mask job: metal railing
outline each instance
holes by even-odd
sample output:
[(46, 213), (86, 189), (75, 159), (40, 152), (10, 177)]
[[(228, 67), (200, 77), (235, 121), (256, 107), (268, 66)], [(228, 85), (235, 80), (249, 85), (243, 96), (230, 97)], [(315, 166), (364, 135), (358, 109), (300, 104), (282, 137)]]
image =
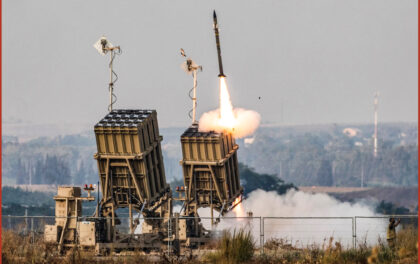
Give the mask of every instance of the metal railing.
[[(179, 217), (184, 219), (197, 220), (207, 229), (213, 231), (213, 236), (216, 240), (224, 230), (232, 231), (242, 229), (247, 232), (250, 232), (254, 240), (254, 244), (263, 252), (265, 246), (268, 241), (279, 240), (286, 244), (296, 248), (304, 248), (311, 245), (324, 246), (331, 238), (335, 241), (340, 242), (343, 247), (354, 248), (361, 244), (374, 245), (381, 239), (382, 241), (386, 240), (386, 233), (390, 217), (401, 219), (401, 224), (397, 230), (412, 226), (417, 228), (418, 222), (418, 215), (381, 215), (379, 216), (330, 217), (222, 217), (217, 225), (212, 225), (210, 217), (202, 217), (198, 218), (188, 217)], [(60, 217), (50, 216), (20, 216), (2, 215), (2, 224), (3, 232), (6, 230), (11, 230), (20, 235), (27, 235), (31, 236), (33, 243), (36, 235), (42, 235), (46, 224), (52, 225)], [(130, 230), (129, 226), (129, 217), (120, 217), (121, 224), (117, 226), (119, 232), (129, 234)], [(169, 239), (174, 233), (171, 223), (176, 218), (152, 218), (155, 219), (161, 219), (169, 226), (166, 230)], [(134, 232), (136, 234), (141, 234), (141, 225), (145, 218), (136, 216), (140, 223)], [(78, 222), (88, 219), (96, 219), (92, 217), (79, 217)], [(172, 246), (168, 238), (167, 245), (169, 254)]]

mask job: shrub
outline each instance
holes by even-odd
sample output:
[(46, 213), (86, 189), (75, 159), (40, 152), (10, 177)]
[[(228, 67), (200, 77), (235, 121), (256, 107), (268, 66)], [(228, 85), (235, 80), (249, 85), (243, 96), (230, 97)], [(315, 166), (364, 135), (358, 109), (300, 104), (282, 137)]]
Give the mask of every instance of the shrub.
[(212, 263), (243, 263), (247, 262), (251, 260), (254, 254), (255, 247), (251, 233), (241, 229), (238, 231), (234, 230), (233, 235), (231, 232), (227, 231), (224, 232), (219, 244), (217, 252), (206, 255), (205, 259)]

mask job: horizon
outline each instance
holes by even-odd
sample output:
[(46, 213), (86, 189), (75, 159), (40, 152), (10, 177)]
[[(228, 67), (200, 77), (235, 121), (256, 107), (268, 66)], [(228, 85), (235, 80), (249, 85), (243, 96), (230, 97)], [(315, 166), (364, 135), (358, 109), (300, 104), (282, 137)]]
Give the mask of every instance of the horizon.
[[(51, 123), (43, 124), (39, 123), (37, 124), (20, 122), (22, 123), (2, 123), (2, 138), (7, 137), (17, 137), (19, 143), (25, 143), (40, 138), (56, 138), (62, 136), (82, 135), (94, 133), (93, 128), (96, 123), (77, 123), (57, 124)], [(255, 134), (261, 129), (301, 128), (316, 129), (316, 128), (327, 129), (332, 126), (344, 127), (348, 127), (350, 128), (360, 126), (365, 126), (370, 127), (375, 125), (372, 123), (319, 123), (317, 124), (261, 124), (254, 134), (253, 134), (245, 138), (255, 137)], [(418, 122), (378, 122), (379, 131), (378, 138), (381, 138), (381, 127), (392, 126), (414, 126), (418, 127)], [(160, 134), (165, 138), (164, 130), (168, 129), (181, 130), (187, 129), (190, 126), (171, 126), (165, 127), (159, 126)], [(37, 130), (28, 130), (32, 127), (37, 127)], [(47, 129), (39, 129), (43, 127)]]

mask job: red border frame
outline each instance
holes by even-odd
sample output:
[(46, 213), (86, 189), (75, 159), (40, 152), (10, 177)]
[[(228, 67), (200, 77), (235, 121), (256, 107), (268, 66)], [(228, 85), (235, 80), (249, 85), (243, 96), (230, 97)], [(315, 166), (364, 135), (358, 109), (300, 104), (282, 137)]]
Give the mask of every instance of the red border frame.
[[(3, 27), (2, 18), (2, 1), (0, 0), (0, 120), (2, 121), (2, 82), (2, 64), (3, 66), (2, 59), (2, 25)], [(418, 103), (420, 100), (420, 93), (419, 95), (420, 87), (420, 49), (418, 49)], [(420, 41), (419, 31), (420, 27), (420, 17), (419, 19), (420, 8), (419, 1), (418, 4), (418, 46)], [(2, 168), (1, 162), (0, 166), (0, 186), (2, 187)], [(0, 144), (0, 163), (2, 160), (2, 144)], [(418, 206), (420, 203), (420, 193), (418, 188)], [(0, 134), (2, 137), (2, 122), (0, 122)], [(2, 200), (2, 188), (0, 190), (0, 204)], [(2, 243), (0, 243), (0, 250), (0, 255), (2, 255)], [(420, 110), (418, 105), (418, 121), (419, 123)], [(2, 210), (0, 210), (0, 220), (2, 223)], [(420, 233), (418, 233), (418, 244), (420, 244)], [(0, 225), (0, 234), (2, 234), (2, 225)], [(418, 177), (418, 187), (420, 187), (420, 181)], [(418, 218), (418, 225), (420, 228), (420, 221)], [(418, 249), (418, 256), (420, 260), (420, 254)], [(420, 141), (420, 137), (418, 134), (418, 141)], [(420, 152), (418, 148), (418, 153), (420, 157)], [(0, 263), (2, 262), (2, 258), (0, 258)], [(417, 213), (419, 215), (419, 207)], [(0, 242), (2, 241), (1, 236), (0, 237)], [(418, 162), (419, 166), (420, 164), (419, 160)]]
[[(0, 121), (1, 119), (0, 126), (0, 134), (2, 138), (2, 17), (2, 3), (4, 3), (0, 0)], [(1, 161), (0, 168), (0, 176), (1, 174), (0, 181), (0, 202), (2, 205), (2, 144), (0, 144), (0, 163)], [(2, 242), (1, 235), (0, 240), (0, 254), (2, 257)], [(0, 210), (0, 220), (2, 224), (2, 210)], [(0, 225), (0, 234), (2, 234), (2, 225)], [(0, 258), (0, 263), (2, 262), (2, 258)]]
[[(420, 40), (420, 30), (419, 32), (420, 24), (419, 14), (420, 12), (420, 7), (419, 5), (420, 1), (417, 2), (418, 6), (418, 15), (417, 13), (418, 19), (418, 33), (417, 31), (418, 37), (418, 65), (417, 63), (418, 71), (418, 104), (419, 104), (420, 98), (419, 92), (420, 90), (420, 52), (419, 54), (420, 48), (419, 44)], [(417, 213), (417, 217), (419, 214), (420, 194), (419, 189), (420, 181), (418, 176), (418, 198)], [(418, 246), (420, 243), (420, 234), (418, 230), (418, 240), (417, 244), (418, 258), (420, 261), (420, 255), (419, 251)], [(419, 117), (420, 113), (419, 109), (419, 105), (418, 106), (417, 104), (418, 112), (418, 124), (419, 122)], [(418, 229), (420, 226), (420, 221), (418, 217)], [(418, 139), (417, 146), (420, 139), (419, 133), (418, 132)], [(418, 156), (420, 156), (419, 146), (418, 149)], [(420, 163), (418, 160), (418, 165), (420, 165)], [(418, 167), (418, 171), (419, 173), (419, 169)]]

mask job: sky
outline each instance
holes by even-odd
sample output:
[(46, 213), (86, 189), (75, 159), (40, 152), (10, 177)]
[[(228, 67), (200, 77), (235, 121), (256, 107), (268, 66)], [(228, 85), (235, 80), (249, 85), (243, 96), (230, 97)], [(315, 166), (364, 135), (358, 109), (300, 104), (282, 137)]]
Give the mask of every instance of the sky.
[(118, 98), (114, 108), (157, 109), (160, 127), (185, 126), (190, 124), (188, 113), (192, 104), (187, 94), (193, 84), (192, 78), (179, 67), (184, 60), (179, 51), (181, 47), (198, 64), (203, 66), (203, 71), (198, 74), (198, 115), (218, 107), (218, 65), (212, 17), (213, 8), (217, 11), (224, 70), (234, 106), (254, 110), (260, 113), (262, 124), (281, 125), (339, 123), (373, 123), (373, 99), (375, 91), (379, 91), (379, 122), (418, 122), (418, 2), (414, 0), (399, 1), (379, 0), (337, 1), (333, 0), (189, 1), (106, 1), (2, 0), (2, 66), (2, 113), (3, 123), (23, 122), (37, 124), (70, 124), (81, 123), (94, 124), (107, 113), (109, 72), (108, 67), (109, 57), (103, 57), (92, 46), (103, 34), (115, 45), (120, 45), (123, 53), (115, 59), (114, 68), (119, 78), (114, 88)]

